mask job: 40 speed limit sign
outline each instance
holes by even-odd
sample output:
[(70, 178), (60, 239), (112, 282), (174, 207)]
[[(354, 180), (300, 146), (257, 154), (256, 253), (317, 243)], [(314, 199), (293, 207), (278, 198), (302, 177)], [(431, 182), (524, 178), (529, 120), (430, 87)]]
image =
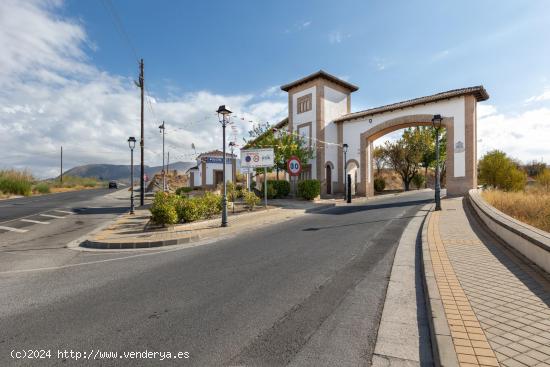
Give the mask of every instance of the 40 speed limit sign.
[(298, 157), (294, 156), (292, 156), (288, 159), (287, 164), (287, 170), (290, 176), (298, 176), (302, 170), (302, 166), (300, 161)]

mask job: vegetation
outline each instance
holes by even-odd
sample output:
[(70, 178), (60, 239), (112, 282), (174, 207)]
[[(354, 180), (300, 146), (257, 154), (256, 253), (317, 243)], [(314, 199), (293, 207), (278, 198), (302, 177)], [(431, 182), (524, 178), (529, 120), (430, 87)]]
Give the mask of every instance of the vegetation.
[[(284, 180), (269, 180), (267, 181), (268, 191), (268, 198), (282, 198), (287, 197), (290, 193), (290, 184), (288, 181)], [(271, 193), (272, 197), (269, 197)]]
[(381, 172), (381, 171), (384, 167), (386, 163), (386, 158), (385, 151), (383, 147), (375, 147), (373, 150), (372, 154), (374, 163), (376, 168), (376, 176), (380, 176)]
[(0, 170), (0, 193), (4, 194), (19, 195), (29, 196), (32, 191), (32, 183), (34, 180), (32, 176), (29, 172), (25, 171), (9, 170)]
[(479, 162), (479, 177), (480, 183), (487, 185), (491, 187), (505, 191), (519, 191), (524, 190), (527, 178), (525, 172), (519, 169), (519, 163), (508, 157), (504, 152), (498, 150), (494, 150), (485, 154)]
[(320, 184), (319, 180), (312, 179), (310, 180), (303, 180), (298, 182), (298, 186), (297, 190), (298, 196), (299, 196), (307, 200), (312, 200), (320, 195)]
[(543, 190), (548, 193), (550, 193), (550, 168), (544, 168), (536, 177), (537, 185)]
[(419, 173), (418, 173), (414, 176), (413, 177), (412, 182), (417, 189), (419, 189), (424, 185), (426, 181), (425, 176)]
[[(268, 123), (255, 126), (249, 133), (250, 138), (255, 140), (246, 147), (253, 148), (274, 147), (274, 160), (275, 166), (274, 168), (277, 172), (282, 171), (286, 171), (286, 166), (288, 159), (292, 156), (298, 157), (303, 165), (307, 164), (309, 160), (313, 157), (313, 151), (310, 147), (308, 142), (302, 137), (296, 134), (291, 134), (285, 131), (276, 131)], [(268, 172), (272, 172), (273, 169), (268, 169)]]
[(178, 204), (179, 200), (181, 200), (179, 196), (159, 191), (156, 194), (151, 207), (150, 210), (152, 216), (151, 218), (153, 222), (157, 224), (164, 225), (176, 224), (178, 221), (178, 213), (176, 209)]
[(64, 189), (71, 188), (92, 188), (102, 186), (105, 184), (103, 182), (96, 178), (72, 176), (65, 176), (64, 174), (62, 183), (59, 179), (44, 181), (52, 188), (61, 188), (59, 189), (66, 188)]
[(537, 176), (544, 171), (547, 167), (546, 163), (534, 160), (529, 163), (525, 164), (523, 167), (524, 170), (528, 176), (533, 177)]
[(486, 201), (499, 210), (511, 216), (520, 221), (538, 228), (545, 231), (550, 232), (550, 192), (538, 188), (533, 190), (529, 190), (517, 192), (513, 192), (497, 190), (487, 190), (483, 191), (482, 196)]
[(210, 192), (206, 192), (202, 195), (189, 198), (184, 196), (162, 192), (157, 192), (154, 199), (150, 210), (151, 214), (151, 219), (155, 224), (166, 225), (175, 224), (181, 222), (190, 222), (202, 219), (209, 219), (219, 214), (222, 209), (222, 200), (221, 196)]
[[(267, 184), (267, 197), (268, 199), (272, 199), (276, 197), (277, 195), (277, 191), (272, 182), (268, 181)], [(262, 185), (261, 196), (264, 197), (265, 193), (265, 185)]]
[(192, 191), (193, 191), (194, 188), (190, 187), (180, 187), (175, 190), (175, 194), (180, 196), (184, 196)]
[(383, 192), (386, 186), (386, 184), (385, 179), (379, 176), (374, 178), (374, 190), (377, 192)]
[(255, 206), (257, 206), (261, 201), (259, 197), (253, 192), (246, 189), (242, 189), (242, 196), (245, 203), (248, 206), (249, 210), (253, 210)]
[(33, 188), (33, 191), (37, 192), (41, 194), (46, 194), (51, 192), (50, 185), (44, 182), (39, 182), (41, 183), (37, 183)]

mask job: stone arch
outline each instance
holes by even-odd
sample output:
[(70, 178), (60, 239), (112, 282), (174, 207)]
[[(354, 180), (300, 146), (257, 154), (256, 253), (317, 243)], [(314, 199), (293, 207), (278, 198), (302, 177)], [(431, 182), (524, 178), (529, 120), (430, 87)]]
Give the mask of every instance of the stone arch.
[(352, 182), (351, 189), (352, 195), (356, 195), (359, 184), (358, 179), (358, 172), (360, 168), (360, 166), (359, 162), (355, 159), (348, 159), (348, 160), (345, 165), (345, 171), (349, 174), (351, 174), (351, 178)]
[(334, 179), (334, 164), (330, 161), (326, 161), (324, 166), (323, 168), (325, 171), (324, 177), (325, 179), (322, 186), (322, 193), (328, 195), (332, 195), (334, 192), (335, 186), (333, 181)]
[[(374, 126), (361, 133), (360, 138), (360, 176), (361, 178), (358, 189), (358, 194), (370, 196), (374, 195), (373, 165), (372, 156), (373, 142), (379, 138), (394, 131), (410, 127), (425, 126), (431, 126), (433, 114), (412, 114), (390, 119)], [(453, 152), (453, 117), (443, 117), (442, 125), (447, 131), (448, 136), (447, 141), (447, 152)], [(448, 171), (453, 168), (453, 154), (447, 154), (446, 166)]]

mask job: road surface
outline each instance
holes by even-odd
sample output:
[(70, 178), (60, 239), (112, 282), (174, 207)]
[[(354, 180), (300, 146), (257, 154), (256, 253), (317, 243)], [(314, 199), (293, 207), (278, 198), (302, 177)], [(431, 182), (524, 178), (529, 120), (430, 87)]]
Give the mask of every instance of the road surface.
[[(50, 249), (49, 237), (34, 243), (33, 251), (18, 253), (13, 245), (7, 253), (0, 253), (0, 366), (29, 365), (29, 360), (14, 360), (10, 355), (14, 351), (49, 350), (52, 357), (40, 360), (40, 365), (60, 365), (59, 356), (74, 365), (143, 366), (172, 365), (201, 366), (366, 366), (370, 363), (394, 254), (403, 229), (424, 203), (431, 199), (431, 192), (422, 192), (401, 197), (385, 198), (368, 204), (337, 207), (192, 248), (124, 253), (82, 252), (61, 248)], [(152, 352), (171, 352), (170, 359), (163, 360)], [(107, 352), (119, 353), (109, 359), (96, 360)], [(41, 265), (49, 269), (17, 272)], [(91, 358), (74, 363), (77, 354)], [(59, 351), (73, 352), (73, 356), (59, 355)], [(6, 259), (19, 259), (11, 266)], [(41, 262), (36, 262), (36, 253), (40, 253)], [(11, 233), (24, 236), (28, 233)]]

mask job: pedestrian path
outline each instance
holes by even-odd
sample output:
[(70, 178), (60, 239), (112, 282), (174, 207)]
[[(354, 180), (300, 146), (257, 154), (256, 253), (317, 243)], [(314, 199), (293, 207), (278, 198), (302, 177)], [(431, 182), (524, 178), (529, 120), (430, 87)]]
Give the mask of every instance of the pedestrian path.
[(428, 243), (436, 279), (460, 366), (527, 366), (531, 367), (550, 366), (550, 283), (546, 276), (529, 267), (501, 244), (476, 222), (472, 212), (465, 204), (465, 198), (445, 199), (442, 211), (432, 213), (428, 226)]

